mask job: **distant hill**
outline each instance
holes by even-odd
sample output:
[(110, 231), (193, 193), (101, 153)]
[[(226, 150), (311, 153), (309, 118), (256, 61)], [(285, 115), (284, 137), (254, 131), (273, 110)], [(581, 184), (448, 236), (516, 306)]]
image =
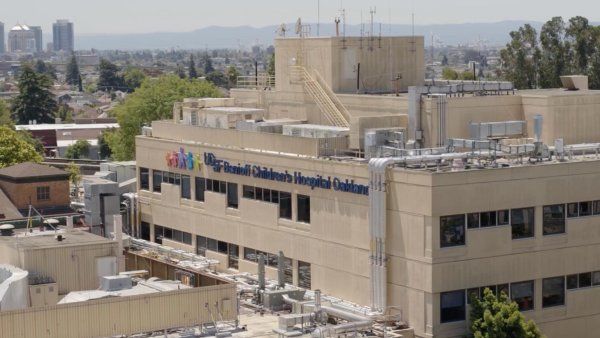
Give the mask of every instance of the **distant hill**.
[[(120, 49), (124, 50), (147, 49), (168, 49), (172, 48), (185, 49), (204, 49), (249, 47), (255, 44), (271, 45), (276, 35), (277, 25), (256, 28), (248, 26), (228, 27), (212, 26), (188, 32), (163, 32), (140, 34), (106, 35), (82, 35), (76, 37), (76, 49)], [(426, 46), (430, 44), (430, 35), (434, 35), (444, 44), (452, 45), (465, 44), (474, 44), (480, 39), (489, 45), (504, 45), (508, 40), (510, 31), (514, 30), (526, 23), (532, 24), (539, 32), (542, 22), (512, 21), (503, 21), (494, 23), (475, 23), (453, 24), (419, 25), (415, 26), (415, 35), (425, 35)], [(391, 35), (412, 35), (412, 25), (394, 24), (391, 28)], [(335, 24), (321, 24), (321, 35), (333, 35), (335, 31)], [(346, 30), (346, 35), (360, 36), (360, 25), (347, 25)], [(382, 30), (382, 35), (390, 35), (390, 28), (384, 24)], [(293, 33), (294, 24), (287, 24), (288, 30)], [(316, 35), (316, 26), (312, 24), (312, 35)], [(380, 28), (375, 28), (377, 36)]]

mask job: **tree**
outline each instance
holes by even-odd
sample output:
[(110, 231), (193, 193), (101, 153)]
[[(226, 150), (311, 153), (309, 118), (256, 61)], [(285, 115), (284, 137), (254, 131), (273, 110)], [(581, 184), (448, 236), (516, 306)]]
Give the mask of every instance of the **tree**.
[(111, 150), (109, 146), (108, 139), (108, 133), (114, 133), (114, 130), (106, 130), (102, 132), (98, 138), (98, 144), (99, 156), (101, 160), (108, 159), (111, 155)]
[(460, 79), (462, 80), (466, 80), (471, 81), (475, 80), (475, 75), (474, 75), (472, 70), (464, 70), (460, 75)]
[(227, 70), (227, 72), (226, 76), (228, 80), (228, 86), (229, 88), (233, 87), (237, 84), (237, 80), (240, 75), (240, 74), (236, 67), (234, 66), (229, 66)]
[(69, 62), (67, 65), (66, 74), (66, 83), (72, 86), (79, 86), (80, 76), (80, 72), (76, 57), (74, 53), (73, 53)]
[(594, 51), (594, 47), (598, 39), (597, 38), (594, 27), (589, 24), (588, 19), (580, 16), (577, 16), (570, 19), (568, 28), (566, 30), (566, 35), (571, 38), (573, 42), (574, 70), (579, 74), (588, 74), (588, 68), (589, 60)]
[(14, 121), (12, 120), (10, 112), (6, 103), (4, 100), (0, 99), (0, 126), (11, 126), (11, 128), (14, 124)]
[(543, 88), (561, 87), (560, 76), (567, 74), (569, 66), (568, 63), (569, 43), (565, 38), (565, 25), (562, 17), (554, 17), (543, 25), (540, 34), (540, 41), (542, 50), (539, 71), (539, 86)]
[(73, 190), (74, 194), (73, 193), (74, 197), (77, 197), (78, 192), (79, 188), (79, 184), (81, 180), (81, 174), (79, 166), (77, 166), (74, 162), (70, 162), (69, 167), (68, 165), (67, 171), (69, 174), (69, 179), (72, 185)]
[(448, 66), (449, 63), (447, 55), (444, 54), (441, 62), (442, 66)]
[(471, 322), (470, 330), (473, 338), (541, 338), (542, 334), (533, 321), (526, 321), (524, 317), (519, 311), (517, 303), (509, 300), (507, 296), (503, 291), (498, 298), (489, 288), (485, 288), (482, 300), (474, 296), (471, 300), (471, 312), (470, 316)]
[(267, 69), (267, 71), (268, 75), (274, 77), (275, 75), (275, 55), (274, 53), (270, 55), (268, 64)]
[(445, 80), (458, 80), (459, 76), (458, 72), (453, 69), (449, 67), (445, 67), (442, 71), (442, 78)]
[(51, 64), (47, 64), (41, 60), (37, 60), (35, 64), (35, 70), (38, 74), (42, 74), (47, 75), (50, 79), (55, 80), (57, 79), (56, 73), (56, 69)]
[(189, 71), (188, 75), (190, 79), (194, 79), (198, 77), (193, 56), (193, 54), (190, 55), (189, 67)]
[(541, 56), (541, 52), (538, 46), (537, 33), (535, 29), (530, 24), (526, 24), (515, 31), (510, 32), (511, 40), (507, 45), (505, 49), (501, 50), (502, 71), (504, 78), (514, 83), (516, 88), (521, 89), (536, 88), (538, 65)]
[(151, 79), (146, 79), (140, 88), (126, 98), (124, 102), (115, 108), (120, 127), (117, 131), (106, 134), (113, 158), (118, 161), (135, 159), (135, 136), (140, 134), (142, 126), (146, 125), (153, 121), (172, 117), (173, 104), (186, 98), (195, 97), (219, 97), (220, 93), (212, 84), (198, 79), (184, 80), (174, 75)]
[(177, 76), (181, 79), (185, 79), (186, 78), (186, 74), (184, 68), (184, 67), (179, 64), (177, 66), (176, 72)]
[(97, 89), (104, 91), (111, 91), (119, 89), (122, 85), (122, 78), (118, 75), (119, 68), (114, 64), (105, 59), (101, 59), (99, 65), (99, 77), (97, 85)]
[(222, 72), (218, 71), (214, 71), (206, 75), (206, 80), (218, 87), (226, 87), (228, 84), (228, 80), (226, 76)]
[(26, 140), (21, 133), (18, 132), (7, 126), (0, 126), (0, 168), (2, 168), (24, 162), (42, 162), (42, 156), (36, 151), (35, 147)]
[(67, 147), (66, 154), (65, 152), (65, 157), (71, 159), (76, 159), (85, 158), (89, 157), (90, 147), (90, 143), (86, 140), (78, 140), (73, 144)]
[(45, 74), (37, 74), (29, 65), (25, 64), (22, 68), (18, 86), (19, 90), (19, 95), (13, 99), (12, 108), (15, 120), (20, 124), (27, 124), (33, 120), (39, 123), (53, 123), (57, 106), (54, 96), (50, 91), (52, 84), (51, 80)]
[(123, 81), (125, 86), (128, 92), (132, 92), (136, 89), (140, 87), (143, 82), (146, 78), (146, 76), (143, 71), (138, 68), (134, 67), (128, 67), (124, 72), (123, 77)]
[(57, 116), (60, 118), (63, 123), (72, 123), (73, 121), (73, 109), (68, 106), (67, 104), (63, 104), (62, 106), (61, 104), (57, 112)]
[(215, 71), (215, 70), (212, 64), (212, 61), (208, 53), (205, 53), (202, 60), (203, 62), (204, 70), (204, 74), (208, 75), (209, 74)]

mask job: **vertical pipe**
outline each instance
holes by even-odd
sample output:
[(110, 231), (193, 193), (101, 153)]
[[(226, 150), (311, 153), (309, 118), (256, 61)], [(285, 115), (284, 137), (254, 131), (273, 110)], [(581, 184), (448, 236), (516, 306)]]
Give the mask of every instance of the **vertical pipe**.
[(123, 220), (121, 215), (113, 215), (113, 221), (114, 227), (113, 225), (115, 236), (115, 240), (117, 243), (117, 263), (118, 269), (117, 273), (125, 271), (125, 260), (123, 254), (123, 249), (122, 224)]
[(358, 93), (360, 90), (360, 70), (361, 66), (360, 61), (357, 65), (357, 76), (356, 89)]
[(284, 273), (285, 265), (284, 261), (285, 257), (282, 251), (279, 251), (277, 266), (278, 271), (278, 285), (281, 289), (285, 287), (285, 280)]
[(259, 290), (264, 290), (266, 285), (265, 278), (265, 264), (264, 260), (265, 258), (263, 254), (262, 253), (258, 255), (258, 270), (257, 275), (258, 273)]

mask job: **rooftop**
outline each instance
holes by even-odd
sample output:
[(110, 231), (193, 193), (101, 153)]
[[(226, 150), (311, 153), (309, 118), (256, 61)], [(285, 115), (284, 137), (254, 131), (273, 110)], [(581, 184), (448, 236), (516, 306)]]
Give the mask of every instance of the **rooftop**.
[(34, 178), (38, 179), (49, 178), (68, 178), (69, 174), (63, 170), (53, 167), (45, 165), (35, 163), (31, 162), (25, 162), (1, 169), (0, 170), (0, 179), (13, 179)]
[[(62, 229), (55, 232), (51, 230), (47, 231), (35, 231), (31, 233), (20, 232), (13, 236), (0, 236), (0, 245), (7, 246), (14, 246), (24, 250), (35, 250), (51, 248), (66, 247), (73, 247), (97, 244), (102, 244), (117, 243), (106, 238), (84, 231), (79, 230), (67, 231)], [(62, 235), (62, 241), (57, 240), (56, 235)]]
[(95, 124), (41, 124), (21, 125), (17, 125), (16, 128), (18, 130), (39, 131), (40, 130), (66, 130), (89, 129), (100, 129), (119, 128), (119, 123), (97, 123)]

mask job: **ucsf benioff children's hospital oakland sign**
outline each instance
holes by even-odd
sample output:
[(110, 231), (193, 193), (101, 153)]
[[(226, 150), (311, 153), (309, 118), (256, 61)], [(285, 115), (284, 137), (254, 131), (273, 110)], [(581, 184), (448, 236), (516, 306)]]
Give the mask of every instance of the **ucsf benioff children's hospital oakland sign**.
[(167, 165), (172, 168), (201, 171), (202, 163), (211, 168), (215, 172), (243, 176), (252, 177), (260, 179), (292, 184), (308, 186), (312, 189), (316, 188), (351, 193), (361, 195), (369, 195), (369, 189), (367, 185), (357, 184), (352, 180), (329, 176), (325, 177), (321, 175), (307, 176), (303, 175), (300, 171), (291, 172), (287, 170), (281, 171), (277, 171), (272, 168), (264, 167), (252, 164), (233, 164), (225, 160), (218, 159), (214, 153), (205, 152), (202, 159), (200, 154), (195, 154), (191, 152), (185, 152), (182, 147), (179, 152), (176, 151), (168, 152), (166, 156)]

